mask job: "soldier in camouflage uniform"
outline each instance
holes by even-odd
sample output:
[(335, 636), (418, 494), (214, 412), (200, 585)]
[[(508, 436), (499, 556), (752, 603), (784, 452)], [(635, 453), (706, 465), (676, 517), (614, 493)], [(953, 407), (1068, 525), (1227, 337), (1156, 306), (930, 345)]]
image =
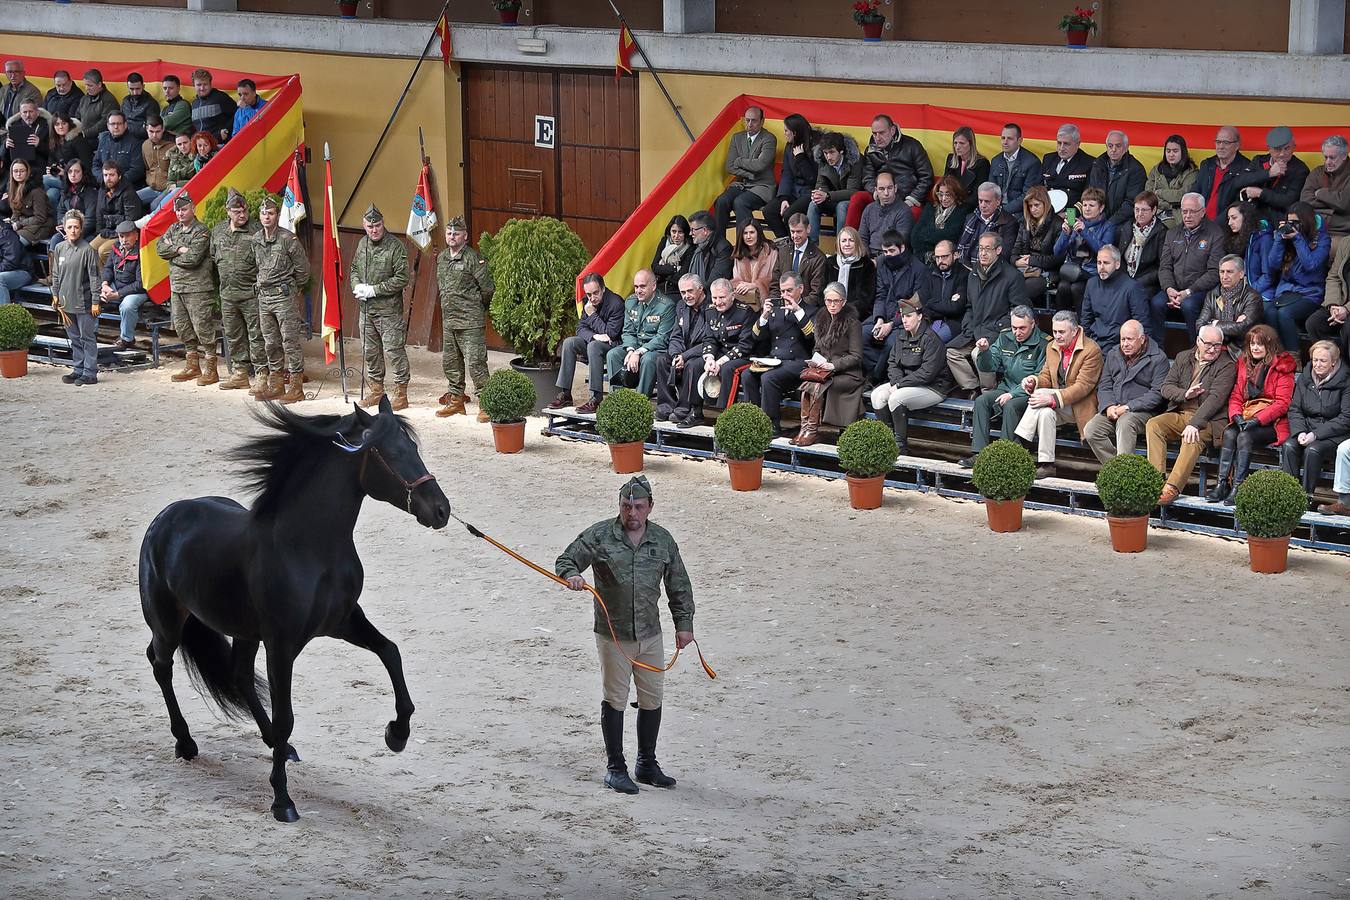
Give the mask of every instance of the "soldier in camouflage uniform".
[(683, 648), (693, 640), (694, 601), (692, 587), (675, 540), (666, 529), (647, 521), (654, 502), (650, 482), (639, 474), (621, 488), (618, 518), (596, 523), (581, 533), (555, 561), (555, 572), (576, 592), (587, 589), (581, 572), (593, 567), (596, 589), (605, 604), (614, 627), (613, 637), (599, 604), (595, 604), (594, 631), (600, 659), (603, 688), (601, 726), (608, 759), (605, 784), (621, 793), (636, 794), (639, 790), (629, 777), (623, 752), (623, 722), (630, 680), (636, 685), (639, 710), (637, 720), (638, 750), (634, 774), (637, 781), (663, 788), (673, 787), (676, 781), (663, 773), (656, 760), (656, 746), (660, 727), (664, 673), (635, 667), (629, 657), (659, 669), (664, 665), (659, 600), (663, 583), (676, 632), (676, 648)]
[(261, 385), (255, 395), (258, 400), (277, 399), (286, 404), (305, 400), (303, 390), (304, 368), (302, 323), (299, 304), (299, 296), (311, 274), (307, 255), (294, 234), (278, 225), (280, 205), (270, 194), (260, 204), (259, 213), (261, 229), (253, 235), (252, 244), (257, 270), (256, 288), (261, 326), (269, 370), (269, 382), (265, 390)]
[(394, 374), (391, 405), (396, 411), (407, 408), (407, 389), (410, 376), (402, 295), (410, 277), (407, 250), (401, 239), (387, 233), (382, 214), (372, 203), (362, 218), (366, 234), (359, 242), (349, 269), (353, 293), (360, 305), (360, 324), (366, 375), (371, 390), (359, 405), (367, 408), (377, 406), (384, 395), (385, 358), (387, 352)]
[(259, 224), (250, 218), (245, 197), (230, 187), (226, 203), (227, 220), (216, 225), (211, 231), (211, 253), (218, 275), (222, 322), (232, 362), (232, 376), (218, 385), (221, 390), (244, 389), (257, 393), (250, 380), (250, 363), (253, 372), (259, 376), (259, 388), (266, 379), (267, 365), (256, 296), (257, 267), (251, 239), (259, 229)]
[[(436, 415), (442, 417), (466, 413), (465, 374), (466, 366), (476, 391), (480, 391), (488, 376), (486, 341), (486, 312), (495, 288), (485, 261), (475, 250), (468, 246), (468, 234), (463, 217), (451, 217), (446, 226), (447, 248), (439, 254), (436, 271), (443, 327), (443, 368), (449, 388)], [(479, 422), (489, 421), (481, 407), (477, 417)]]
[(198, 385), (204, 386), (218, 382), (216, 351), (216, 324), (213, 298), (215, 293), (211, 267), (209, 230), (195, 217), (195, 206), (187, 191), (182, 191), (174, 198), (173, 205), (176, 221), (156, 242), (156, 253), (169, 264), (172, 321), (175, 330), (184, 343), (187, 357), (184, 368), (170, 377), (173, 382), (183, 382), (195, 379)]

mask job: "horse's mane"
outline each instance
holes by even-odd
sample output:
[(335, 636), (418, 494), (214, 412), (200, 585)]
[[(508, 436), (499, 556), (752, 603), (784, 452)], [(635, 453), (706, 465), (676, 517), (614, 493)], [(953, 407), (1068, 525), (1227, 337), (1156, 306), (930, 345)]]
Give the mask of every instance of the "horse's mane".
[[(271, 430), (247, 440), (224, 454), (227, 460), (242, 463), (241, 476), (247, 490), (257, 495), (252, 506), (253, 514), (264, 514), (274, 510), (295, 474), (311, 468), (334, 449), (333, 444), (341, 436), (352, 444), (361, 443), (362, 433), (342, 434), (357, 424), (353, 416), (341, 416), (333, 414), (301, 415), (279, 404), (269, 402), (250, 411), (254, 418)], [(403, 417), (392, 415), (371, 416), (369, 440), (378, 442), (395, 427), (401, 427), (408, 436), (415, 439), (415, 431)]]

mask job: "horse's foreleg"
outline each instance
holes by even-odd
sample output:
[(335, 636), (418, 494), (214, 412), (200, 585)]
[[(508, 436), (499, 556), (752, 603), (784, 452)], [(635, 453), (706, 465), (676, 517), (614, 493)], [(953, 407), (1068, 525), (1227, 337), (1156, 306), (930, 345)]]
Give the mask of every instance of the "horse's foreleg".
[(147, 648), (147, 657), (152, 666), (154, 676), (164, 696), (171, 724), (171, 732), (176, 739), (175, 756), (190, 761), (198, 755), (198, 748), (190, 734), (189, 728), (182, 714), (172, 685), (173, 655), (177, 645), (156, 633)]
[[(242, 695), (247, 699), (249, 708), (259, 729), (263, 741), (270, 749), (274, 746), (271, 721), (258, 696), (255, 667), (256, 656), (259, 646), (259, 641), (237, 638), (232, 641), (232, 675)], [(300, 761), (293, 747), (287, 745), (288, 759), (292, 761)]]
[(273, 815), (279, 822), (296, 822), (299, 816), (287, 790), (286, 764), (289, 757), (289, 740), (294, 723), (291, 699), (292, 676), (295, 653), (288, 648), (280, 648), (269, 645), (267, 649), (267, 664), (273, 717), (271, 727), (273, 743), (273, 766), (270, 780), (274, 791)]
[(408, 692), (403, 672), (400, 653), (396, 645), (375, 628), (367, 619), (360, 607), (356, 605), (349, 619), (345, 631), (338, 636), (356, 646), (370, 650), (378, 656), (388, 671), (395, 696), (396, 718), (388, 723), (385, 734), (386, 745), (395, 752), (401, 752), (406, 745), (410, 732), (409, 720), (415, 709)]

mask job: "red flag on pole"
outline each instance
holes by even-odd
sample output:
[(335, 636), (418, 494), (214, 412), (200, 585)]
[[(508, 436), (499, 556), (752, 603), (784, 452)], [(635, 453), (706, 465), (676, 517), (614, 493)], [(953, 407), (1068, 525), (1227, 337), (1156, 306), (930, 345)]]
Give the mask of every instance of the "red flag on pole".
[(332, 185), (331, 162), (326, 160), (325, 203), (325, 216), (323, 234), (322, 326), (321, 335), (325, 350), (325, 364), (331, 364), (336, 358), (342, 330), (341, 296), (340, 291), (343, 277)]
[(441, 17), (436, 26), (436, 31), (440, 39), (440, 47), (443, 65), (448, 68), (450, 63), (452, 52), (452, 43), (450, 27), (448, 20), (448, 9)]
[(624, 73), (632, 74), (631, 59), (636, 47), (636, 43), (626, 24), (622, 24), (619, 36), (615, 68), (615, 74), (616, 80)]
[(423, 164), (412, 201), (406, 235), (424, 252), (431, 243), (437, 219), (433, 206), (429, 182), (429, 165)]
[(306, 217), (306, 210), (303, 201), (303, 194), (299, 174), (299, 148), (292, 156), (291, 165), (283, 195), (283, 201), (279, 219), (279, 226), (295, 233), (297, 224)]

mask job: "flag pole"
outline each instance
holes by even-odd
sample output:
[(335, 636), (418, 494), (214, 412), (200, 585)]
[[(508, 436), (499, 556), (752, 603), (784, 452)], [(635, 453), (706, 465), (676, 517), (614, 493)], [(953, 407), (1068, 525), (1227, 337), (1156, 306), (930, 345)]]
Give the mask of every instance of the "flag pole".
[(393, 109), (390, 116), (349, 196), (338, 217), (339, 221), (345, 216), (365, 179), (376, 156), (414, 82), (426, 55), (437, 35), (437, 27), (447, 11), (451, 0), (444, 0), (441, 10), (434, 22), (432, 34), (425, 43), (407, 83)]
[[(345, 359), (345, 346), (343, 337), (342, 308), (340, 292), (335, 300), (337, 304), (338, 320), (337, 337), (338, 359), (344, 404), (349, 401), (349, 392)], [(328, 142), (324, 142), (324, 158), (327, 170), (331, 168), (330, 164), (331, 160)], [(331, 211), (328, 207), (332, 200), (330, 193), (326, 200), (325, 214), (331, 217)], [(332, 226), (336, 228), (336, 219), (331, 219)], [(321, 295), (324, 293), (321, 284)], [(326, 171), (326, 180), (328, 175)]]
[(608, 0), (610, 6), (624, 28), (627, 28), (635, 46), (671, 108), (689, 139), (692, 145), (695, 141), (695, 137), (661, 79), (659, 71), (654, 67), (632, 29), (628, 27), (626, 21), (613, 0)]
[[(429, 159), (425, 154), (423, 128), (419, 125), (418, 129), (419, 145), (419, 179), (421, 170), (429, 164)], [(420, 268), (422, 253), (420, 249), (413, 260), (412, 283), (416, 284)], [(404, 314), (405, 336), (410, 327), (412, 312), (412, 303)], [(434, 244), (434, 234), (431, 240)]]

